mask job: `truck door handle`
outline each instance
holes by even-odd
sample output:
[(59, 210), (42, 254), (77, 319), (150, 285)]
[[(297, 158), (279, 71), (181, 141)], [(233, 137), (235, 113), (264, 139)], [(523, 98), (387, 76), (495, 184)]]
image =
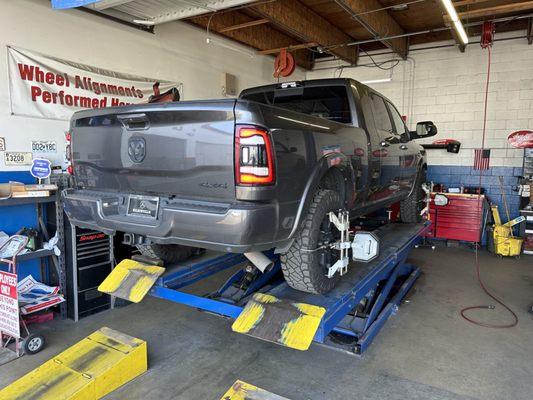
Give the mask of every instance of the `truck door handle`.
[(389, 147), (390, 144), (386, 141), (384, 140), (385, 141), (381, 141), (380, 144), (381, 147)]
[(150, 127), (149, 120), (147, 115), (143, 113), (137, 114), (127, 114), (117, 115), (117, 118), (121, 123), (127, 130), (146, 130)]
[(407, 150), (408, 148), (408, 146), (406, 145), (400, 145), (400, 149), (403, 150)]

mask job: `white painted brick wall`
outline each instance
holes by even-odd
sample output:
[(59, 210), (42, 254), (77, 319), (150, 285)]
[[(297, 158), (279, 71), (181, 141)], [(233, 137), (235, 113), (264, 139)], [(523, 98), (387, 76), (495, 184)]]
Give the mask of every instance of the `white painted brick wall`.
[[(472, 166), (475, 148), (481, 147), (487, 62), (488, 54), (477, 44), (471, 44), (463, 54), (456, 47), (451, 47), (429, 50), (411, 51), (410, 56), (415, 64), (415, 74), (412, 110), (408, 123), (412, 129), (417, 121), (433, 120), (439, 129), (438, 138), (453, 138), (462, 142), (460, 154), (447, 153), (443, 150), (433, 150), (428, 152), (429, 163), (433, 165), (459, 165)], [(493, 45), (487, 121), (486, 147), (491, 148), (491, 166), (523, 166), (523, 150), (511, 148), (506, 139), (511, 132), (522, 129), (533, 129), (533, 46), (528, 45), (524, 38), (497, 42)], [(403, 115), (408, 115), (408, 92), (413, 61), (403, 61), (393, 70), (391, 82), (369, 84), (392, 100)], [(387, 78), (391, 73), (377, 68), (356, 67), (343, 69), (342, 76), (364, 81)], [(332, 69), (316, 70), (324, 67), (341, 65), (336, 61), (318, 63), (315, 70), (307, 73), (307, 79), (338, 77), (340, 71)], [(508, 34), (495, 36), (499, 38), (520, 36), (526, 32), (513, 32)], [(377, 62), (390, 59), (393, 55), (373, 56)], [(369, 57), (360, 57), (360, 64), (370, 64)], [(425, 140), (432, 142), (436, 137)]]

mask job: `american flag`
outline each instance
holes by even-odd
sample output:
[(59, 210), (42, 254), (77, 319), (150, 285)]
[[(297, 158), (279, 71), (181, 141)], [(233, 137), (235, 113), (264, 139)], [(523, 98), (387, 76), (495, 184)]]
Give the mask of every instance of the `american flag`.
[(490, 149), (475, 149), (474, 168), (476, 170), (485, 170), (489, 169), (490, 155)]

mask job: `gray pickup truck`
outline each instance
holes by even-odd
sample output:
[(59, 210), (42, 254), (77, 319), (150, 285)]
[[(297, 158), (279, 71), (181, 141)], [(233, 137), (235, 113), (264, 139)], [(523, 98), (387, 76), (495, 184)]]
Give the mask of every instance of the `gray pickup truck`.
[(338, 258), (338, 251), (327, 245), (337, 240), (339, 234), (328, 218), (329, 211), (349, 210), (351, 219), (401, 201), (401, 220), (415, 222), (423, 205), (421, 186), (425, 179), (426, 162), (424, 150), (413, 139), (435, 135), (437, 131), (432, 122), (418, 122), (416, 131), (409, 131), (395, 106), (386, 98), (365, 85), (350, 79), (324, 79), (270, 85), (243, 90), (238, 99), (175, 102), (163, 104), (150, 104), (82, 111), (75, 113), (71, 122), (71, 158), (76, 186), (64, 192), (65, 208), (70, 220), (78, 226), (97, 229), (109, 234), (124, 232), (128, 243), (138, 246), (143, 253), (170, 261), (185, 257), (195, 248), (204, 248), (253, 256), (273, 248), (281, 255), (282, 270), (289, 285), (296, 289), (316, 293), (325, 293), (334, 287), (340, 276), (327, 277), (327, 271)]

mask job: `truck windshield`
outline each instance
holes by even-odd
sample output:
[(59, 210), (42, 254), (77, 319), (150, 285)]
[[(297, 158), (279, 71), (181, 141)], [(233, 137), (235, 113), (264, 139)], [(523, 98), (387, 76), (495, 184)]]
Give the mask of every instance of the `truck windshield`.
[(290, 88), (284, 88), (246, 93), (241, 94), (242, 99), (254, 101), (265, 104), (273, 105), (282, 108), (343, 123), (352, 123), (351, 114), (346, 87), (344, 86), (316, 86), (318, 87)]

